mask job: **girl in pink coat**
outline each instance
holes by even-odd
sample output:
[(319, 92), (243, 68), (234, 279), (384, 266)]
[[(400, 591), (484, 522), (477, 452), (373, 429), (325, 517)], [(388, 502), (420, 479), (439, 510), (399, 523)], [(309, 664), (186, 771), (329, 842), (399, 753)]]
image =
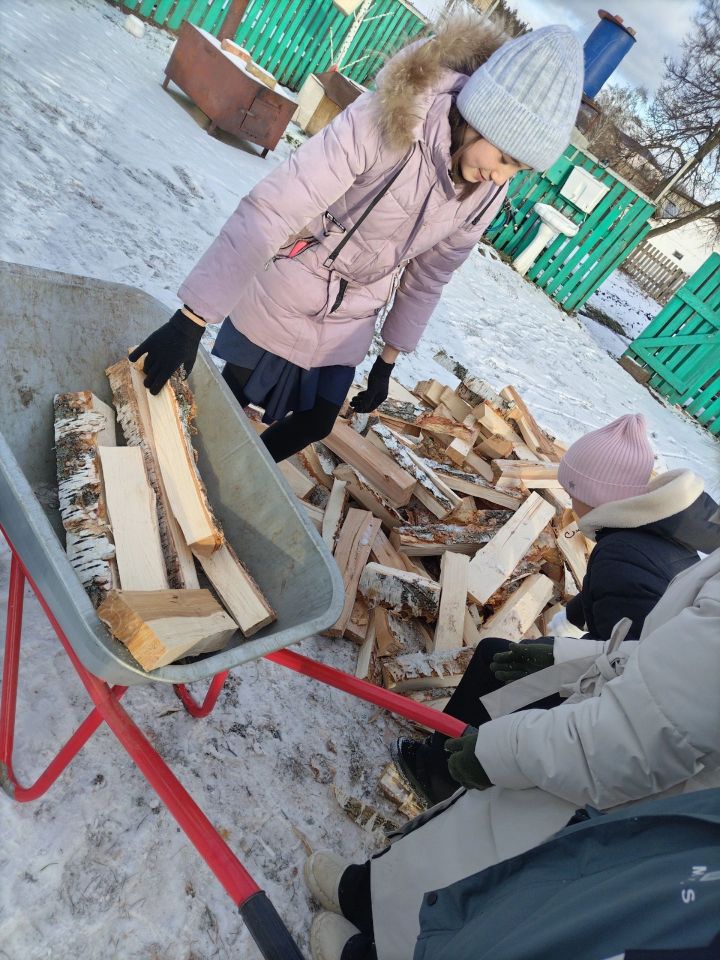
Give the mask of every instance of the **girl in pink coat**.
[(130, 354), (133, 361), (144, 355), (145, 385), (155, 394), (182, 364), (189, 374), (206, 324), (222, 323), (213, 352), (226, 361), (223, 376), (240, 403), (263, 406), (269, 427), (261, 437), (272, 457), (279, 462), (330, 432), (353, 379), (355, 368), (366, 356), (381, 314), (383, 347), (370, 372), (367, 389), (352, 401), (357, 411), (370, 412), (387, 398), (390, 374), (398, 354), (414, 350), (447, 281), (467, 257), (502, 204), (509, 179), (521, 168), (545, 169), (555, 162), (568, 144), (579, 107), (583, 77), (582, 47), (568, 27), (547, 27), (506, 43), (478, 20), (462, 19), (445, 24), (430, 40), (416, 42), (389, 62), (377, 78), (377, 91), (365, 93), (256, 186), (244, 198), (179, 289), (184, 306)]

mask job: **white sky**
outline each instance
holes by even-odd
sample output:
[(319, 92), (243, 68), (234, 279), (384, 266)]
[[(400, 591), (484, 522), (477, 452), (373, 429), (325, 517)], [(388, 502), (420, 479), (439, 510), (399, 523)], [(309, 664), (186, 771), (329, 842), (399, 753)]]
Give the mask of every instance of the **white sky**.
[[(697, 6), (696, 0), (619, 0), (607, 8), (610, 12), (621, 16), (626, 24), (636, 30), (636, 42), (614, 75), (613, 80), (646, 87), (652, 92), (661, 79), (663, 68), (663, 57), (677, 54), (680, 41), (691, 25), (691, 17)], [(516, 8), (519, 16), (535, 28), (552, 23), (565, 23), (575, 30), (584, 41), (598, 22), (597, 12), (602, 0), (509, 0), (509, 5)], [(427, 16), (433, 16), (445, 7), (445, 0), (413, 0), (414, 5)]]

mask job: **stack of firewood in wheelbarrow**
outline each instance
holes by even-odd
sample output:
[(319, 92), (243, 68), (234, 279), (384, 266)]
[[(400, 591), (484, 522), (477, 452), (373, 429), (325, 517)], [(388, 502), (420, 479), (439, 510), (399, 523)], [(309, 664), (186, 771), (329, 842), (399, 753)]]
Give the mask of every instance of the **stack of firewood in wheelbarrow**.
[[(591, 545), (578, 530), (568, 497), (557, 482), (557, 467), (565, 448), (540, 428), (515, 388), (495, 390), (442, 352), (434, 358), (461, 380), (455, 389), (436, 380), (422, 381), (410, 392), (393, 382), (390, 398), (371, 415), (356, 415), (349, 406), (325, 442), (315, 444), (299, 454), (294, 484), (305, 508), (337, 560), (346, 587), (344, 610), (329, 634), (358, 644), (357, 676), (441, 709), (466, 668), (477, 642), (493, 635), (514, 640), (545, 635), (551, 616), (579, 590)], [(383, 774), (380, 789), (406, 813), (415, 811), (390, 765)]]
[[(195, 407), (192, 395), (184, 381), (175, 378), (155, 397), (143, 387), (144, 373), (125, 359), (107, 369), (114, 409), (88, 391), (59, 394), (54, 399), (60, 513), (66, 533), (66, 550), (100, 617), (144, 669), (152, 670), (183, 658), (221, 650), (239, 630), (247, 638), (277, 617), (249, 572), (227, 542), (210, 506), (191, 442)], [(117, 445), (117, 424), (124, 435), (125, 445)]]

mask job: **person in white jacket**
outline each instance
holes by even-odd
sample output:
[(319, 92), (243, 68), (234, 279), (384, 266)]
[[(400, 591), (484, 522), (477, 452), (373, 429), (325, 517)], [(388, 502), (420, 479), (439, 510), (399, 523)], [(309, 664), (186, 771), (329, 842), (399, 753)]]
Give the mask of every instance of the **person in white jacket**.
[[(639, 641), (622, 641), (622, 625), (610, 641), (575, 640), (550, 667), (485, 697), (492, 719), (474, 733), (453, 742), (455, 772), (467, 787), (410, 823), (387, 848), (362, 865), (349, 865), (332, 853), (317, 852), (306, 862), (305, 877), (311, 892), (326, 910), (314, 919), (310, 942), (316, 960), (411, 960), (419, 930), (418, 916), (423, 896), (543, 842), (567, 824), (577, 807), (589, 804), (604, 810), (655, 796), (720, 785), (720, 549), (675, 578), (646, 621)], [(570, 694), (564, 703), (549, 710), (530, 709), (506, 715), (538, 697), (538, 684)], [(577, 658), (561, 659), (572, 650)]]

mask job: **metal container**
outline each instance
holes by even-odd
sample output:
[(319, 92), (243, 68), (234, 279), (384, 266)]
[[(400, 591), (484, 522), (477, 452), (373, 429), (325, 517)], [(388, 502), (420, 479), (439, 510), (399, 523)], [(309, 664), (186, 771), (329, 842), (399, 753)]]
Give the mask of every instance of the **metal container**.
[(593, 100), (604, 84), (616, 69), (636, 41), (634, 30), (625, 26), (621, 17), (609, 14), (606, 10), (598, 10), (600, 21), (587, 39), (584, 45), (585, 63), (584, 94)]
[(53, 395), (59, 392), (91, 390), (108, 404), (112, 399), (104, 370), (166, 319), (169, 311), (159, 301), (133, 287), (0, 261), (0, 498), (0, 522), (83, 665), (96, 676), (122, 686), (154, 681), (185, 683), (203, 679), (288, 646), (335, 623), (344, 603), (344, 589), (338, 568), (270, 458), (207, 353), (201, 351), (189, 382), (198, 403), (196, 448), (209, 499), (229, 541), (250, 570), (278, 614), (278, 619), (246, 641), (238, 634), (227, 649), (186, 664), (174, 664), (146, 673), (102, 624), (64, 552), (64, 534), (57, 506), (57, 488), (53, 428)]

